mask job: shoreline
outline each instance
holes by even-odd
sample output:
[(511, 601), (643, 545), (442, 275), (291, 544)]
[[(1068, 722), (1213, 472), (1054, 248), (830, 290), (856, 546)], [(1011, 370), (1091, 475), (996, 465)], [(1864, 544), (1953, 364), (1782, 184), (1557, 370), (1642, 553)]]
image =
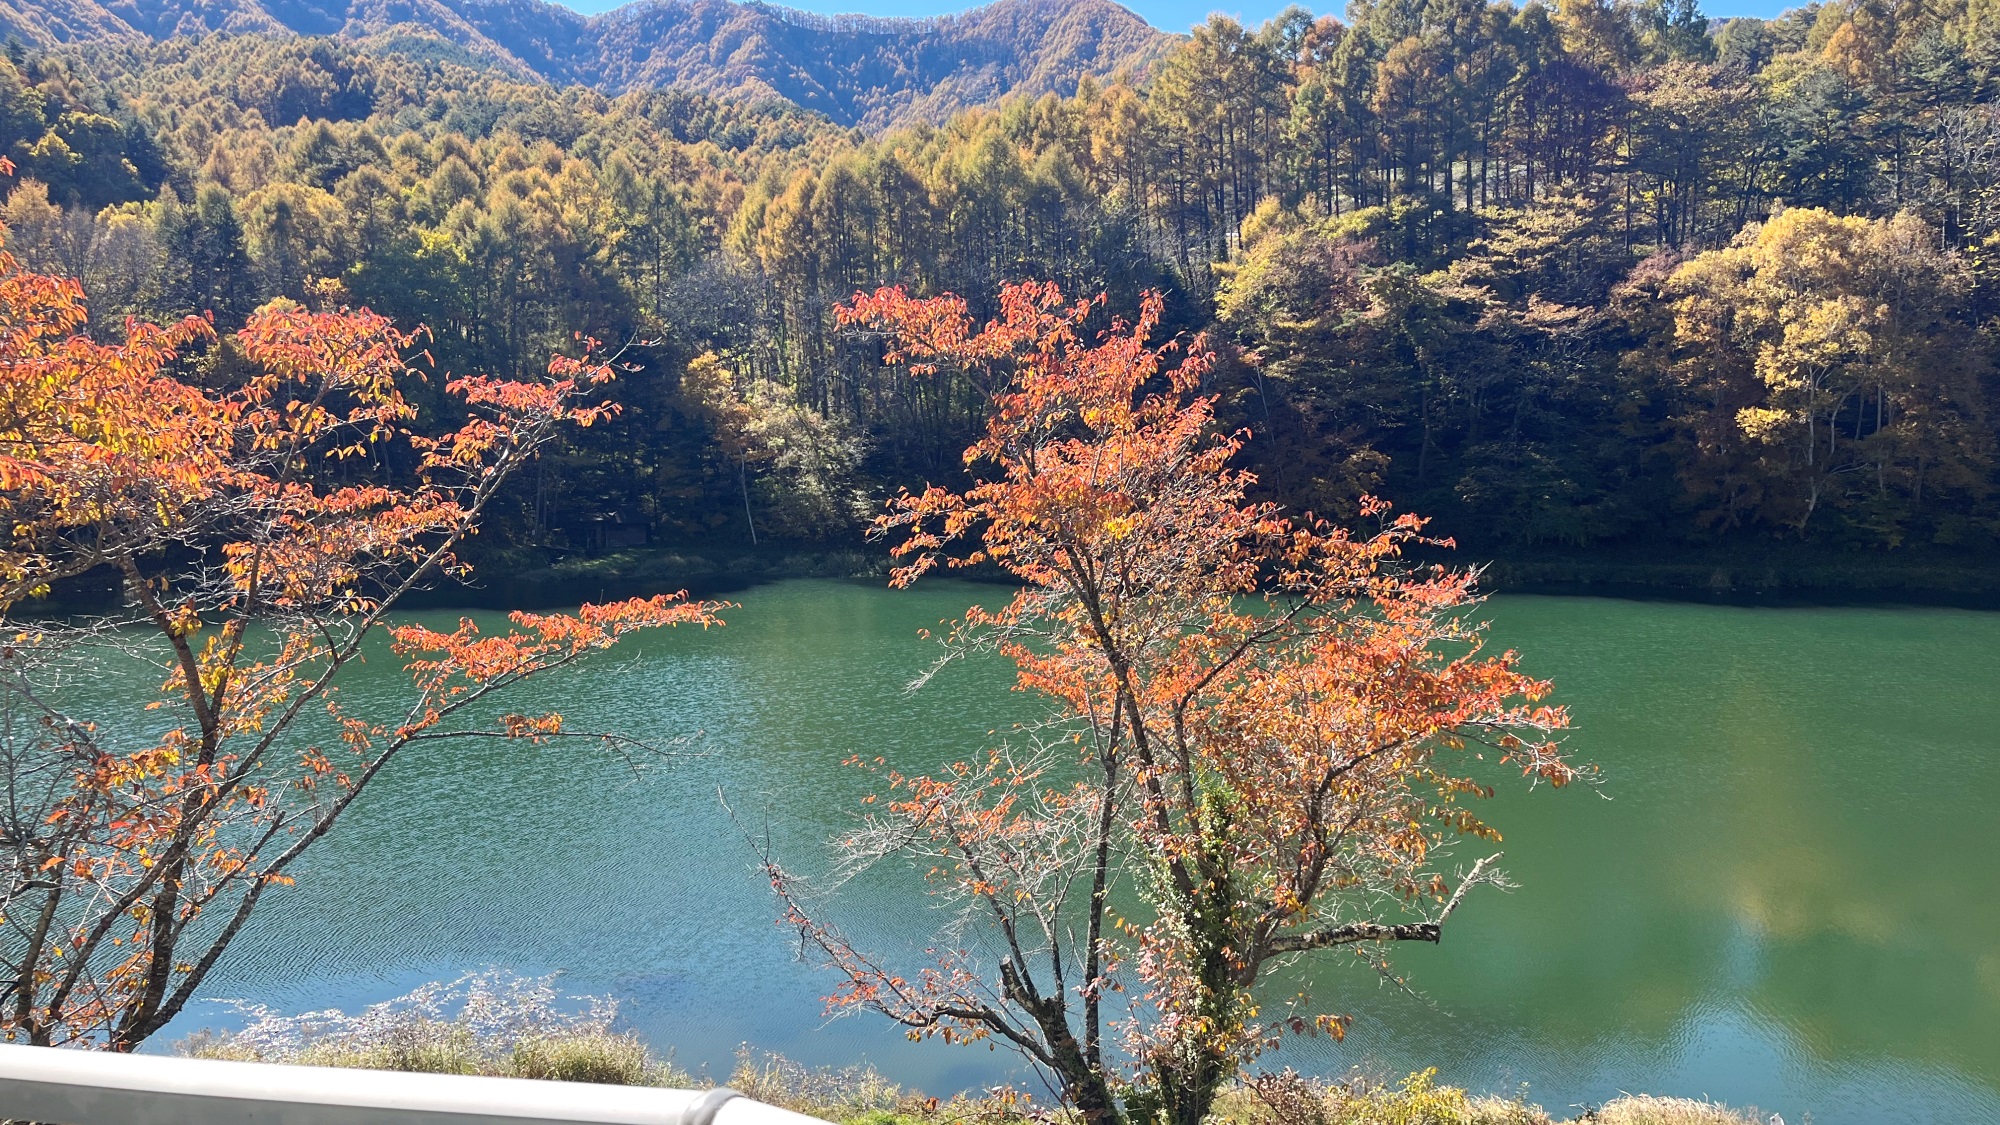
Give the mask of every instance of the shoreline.
[[(2000, 611), (2000, 564), (1974, 566), (1969, 557), (1818, 552), (1776, 549), (1768, 551), (1710, 550), (1505, 553), (1464, 550), (1417, 556), (1420, 562), (1473, 563), (1482, 568), (1481, 591), (1487, 594), (1606, 598), (1739, 607), (1784, 608), (1913, 607)], [(748, 546), (696, 545), (635, 549), (508, 570), (506, 560), (491, 559), (476, 568), (477, 584), (428, 591), (410, 605), (532, 609), (586, 600), (688, 590), (694, 597), (727, 594), (770, 582), (801, 578), (887, 580), (892, 560), (877, 548), (845, 549), (806, 544)], [(957, 579), (1008, 585), (1013, 581), (994, 567), (948, 572)]]
[[(2000, 611), (2000, 562), (1975, 566), (1971, 556), (1810, 551), (1776, 545), (1769, 550), (1687, 549), (1489, 553), (1474, 548), (1420, 553), (1415, 561), (1479, 566), (1485, 595), (1583, 597), (1743, 608), (1929, 608)], [(773, 582), (807, 578), (886, 582), (893, 560), (875, 547), (839, 548), (816, 544), (733, 545), (702, 543), (631, 549), (550, 560), (537, 551), (509, 551), (475, 560), (472, 584), (448, 582), (407, 595), (402, 605), (410, 609), (541, 610), (610, 599), (686, 591), (693, 597), (723, 596)], [(32, 606), (31, 618), (94, 614), (117, 602), (117, 583), (94, 573), (68, 582)], [(960, 580), (1010, 586), (1013, 580), (991, 565), (946, 573)]]

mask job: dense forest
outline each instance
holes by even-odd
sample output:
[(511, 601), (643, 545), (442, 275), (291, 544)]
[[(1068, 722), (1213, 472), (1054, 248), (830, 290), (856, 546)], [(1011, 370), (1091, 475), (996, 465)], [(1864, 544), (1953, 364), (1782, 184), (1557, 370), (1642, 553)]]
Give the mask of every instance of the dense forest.
[[(776, 97), (551, 84), (417, 30), (359, 39), (252, 34), (10, 47), (0, 69), (0, 145), (16, 166), (3, 210), (11, 248), (37, 267), (82, 278), (98, 333), (117, 335), (125, 319), (210, 311), (228, 329), (271, 300), (371, 308), (430, 331), (429, 351), (442, 371), (530, 372), (583, 334), (623, 345), (622, 412), (527, 473), (490, 548), (557, 554), (634, 543), (852, 542), (861, 521), (896, 487), (954, 479), (989, 388), (882, 365), (882, 341), (834, 329), (834, 303), (882, 284), (965, 295), (984, 314), (1005, 281), (1044, 277), (1130, 316), (1145, 289), (1164, 291), (1168, 326), (1220, 350), (1208, 382), (1268, 495), (1294, 508), (1347, 517), (1368, 491), (1436, 517), (1435, 528), (1485, 556), (1571, 550), (1917, 550), (1977, 557), (2000, 537), (1993, 415), (2000, 300), (2000, 6), (1988, 0), (1814, 4), (1771, 21), (1707, 19), (1689, 0), (1488, 4), (1475, 0), (1356, 0), (1340, 20), (1294, 9), (1256, 30), (1217, 17), (1149, 62), (1074, 87), (869, 133)], [(189, 378), (227, 380), (237, 358), (223, 346), (186, 360)], [(443, 395), (414, 386), (411, 399), (441, 414)]]
[(781, 97), (844, 124), (875, 128), (911, 120), (941, 121), (957, 109), (1014, 93), (1071, 92), (1080, 76), (1144, 64), (1172, 40), (1111, 0), (999, 0), (960, 14), (921, 20), (819, 15), (752, 0), (638, 0), (593, 17), (540, 0), (111, 0), (43, 0), (19, 4), (0, 2), (0, 35), (43, 47), (65, 42), (143, 42), (208, 34), (337, 35), (376, 51), (447, 52), (516, 78), (587, 85), (609, 94), (674, 85), (710, 94)]

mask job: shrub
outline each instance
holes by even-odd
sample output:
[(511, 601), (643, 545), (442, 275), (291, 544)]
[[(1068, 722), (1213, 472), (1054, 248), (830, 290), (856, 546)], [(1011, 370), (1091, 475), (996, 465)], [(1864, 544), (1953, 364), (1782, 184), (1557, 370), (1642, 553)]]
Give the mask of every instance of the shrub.
[(1395, 1088), (1361, 1079), (1335, 1084), (1308, 1078), (1289, 1071), (1255, 1076), (1245, 1087), (1225, 1097), (1218, 1106), (1218, 1116), (1241, 1125), (1552, 1125), (1552, 1119), (1539, 1107), (1518, 1099), (1470, 1095), (1464, 1088), (1437, 1085), (1435, 1069), (1412, 1074)]

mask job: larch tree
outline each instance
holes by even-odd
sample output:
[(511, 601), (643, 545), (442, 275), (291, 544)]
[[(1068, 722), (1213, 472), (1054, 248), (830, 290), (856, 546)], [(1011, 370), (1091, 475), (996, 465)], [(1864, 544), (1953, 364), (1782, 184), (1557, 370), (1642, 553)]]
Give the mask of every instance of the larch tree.
[(830, 919), (812, 884), (765, 857), (786, 918), (841, 976), (830, 1009), (878, 1011), (919, 1037), (1004, 1042), (1033, 1060), (1092, 1125), (1147, 1118), (1197, 1125), (1240, 1068), (1288, 1034), (1344, 1034), (1346, 1018), (1302, 996), (1273, 1004), (1260, 987), (1277, 967), (1304, 956), (1344, 949), (1380, 966), (1391, 942), (1434, 941), (1469, 888), (1496, 878), (1491, 855), (1456, 876), (1441, 869), (1442, 852), (1455, 837), (1498, 838), (1466, 804), (1491, 791), (1473, 775), (1492, 768), (1560, 786), (1579, 775), (1554, 740), (1568, 719), (1510, 653), (1485, 652), (1471, 572), (1406, 564), (1401, 553), (1426, 539), (1422, 521), (1368, 500), (1362, 510), (1380, 529), (1360, 535), (1244, 499), (1253, 478), (1230, 465), (1248, 435), (1218, 433), (1201, 382), (1210, 357), (1149, 343), (1162, 311), (1153, 294), (1136, 321), (1084, 339), (1101, 299), (1068, 304), (1052, 283), (1006, 287), (998, 319), (976, 329), (959, 297), (918, 300), (894, 289), (858, 296), (838, 311), (842, 324), (887, 334), (890, 358), (920, 377), (960, 366), (999, 380), (986, 431), (964, 454), (973, 484), (898, 496), (875, 526), (904, 561), (893, 582), (905, 587), (937, 566), (997, 565), (1022, 583), (1004, 609), (972, 608), (947, 635), (948, 653), (995, 652), (1015, 663), (1019, 687), (1052, 703), (1053, 721), (926, 776), (858, 758), (882, 780), (859, 827), (836, 842), (845, 874), (899, 856), (928, 871), (932, 893), (961, 911), (924, 964), (900, 967), (854, 944)]
[[(9, 799), (0, 808), (0, 1040), (132, 1050), (174, 1018), (197, 992), (260, 902), (400, 753), (420, 744), (442, 752), (473, 739), (589, 739), (554, 715), (501, 714), (496, 695), (529, 676), (574, 663), (636, 629), (715, 621), (716, 607), (667, 596), (582, 607), (576, 614), (513, 614), (511, 628), (487, 634), (469, 620), (442, 631), (390, 617), (408, 593), (466, 570), (457, 555), (508, 478), (571, 427), (592, 425), (616, 409), (600, 393), (615, 372), (604, 361), (556, 357), (543, 377), (518, 382), (470, 375), (448, 381), (469, 419), (444, 437), (419, 437), (399, 386), (416, 376), (405, 357), (414, 340), (370, 312), (314, 313), (280, 303), (256, 312), (227, 346), (242, 359), (227, 386), (180, 379), (191, 350), (224, 345), (207, 319), (131, 326), (124, 344), (102, 344), (78, 333), (86, 314), (78, 282), (28, 272), (0, 252), (0, 510), (12, 533), (0, 549), (0, 769)], [(384, 706), (347, 703), (338, 683), (384, 636), (412, 677), (405, 699)], [(118, 578), (123, 608), (85, 621), (38, 616), (36, 597), (56, 583), (95, 571)], [(78, 684), (121, 660), (158, 687), (126, 708)]]

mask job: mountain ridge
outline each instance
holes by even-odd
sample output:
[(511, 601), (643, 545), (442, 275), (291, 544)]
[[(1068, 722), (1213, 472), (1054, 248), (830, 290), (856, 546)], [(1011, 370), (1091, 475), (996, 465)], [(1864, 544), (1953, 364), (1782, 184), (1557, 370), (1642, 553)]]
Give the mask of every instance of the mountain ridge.
[(155, 40), (212, 34), (313, 35), (356, 39), (413, 28), (449, 40), (500, 65), (553, 83), (586, 85), (614, 95), (638, 88), (679, 85), (714, 94), (775, 95), (849, 126), (877, 129), (913, 120), (941, 121), (959, 108), (996, 101), (1009, 94), (1069, 93), (1080, 78), (1144, 66), (1175, 39), (1111, 0), (1002, 0), (953, 15), (923, 18), (828, 17), (753, 0), (640, 0), (591, 16), (542, 0), (0, 0), (0, 34), (40, 47), (79, 42)]

